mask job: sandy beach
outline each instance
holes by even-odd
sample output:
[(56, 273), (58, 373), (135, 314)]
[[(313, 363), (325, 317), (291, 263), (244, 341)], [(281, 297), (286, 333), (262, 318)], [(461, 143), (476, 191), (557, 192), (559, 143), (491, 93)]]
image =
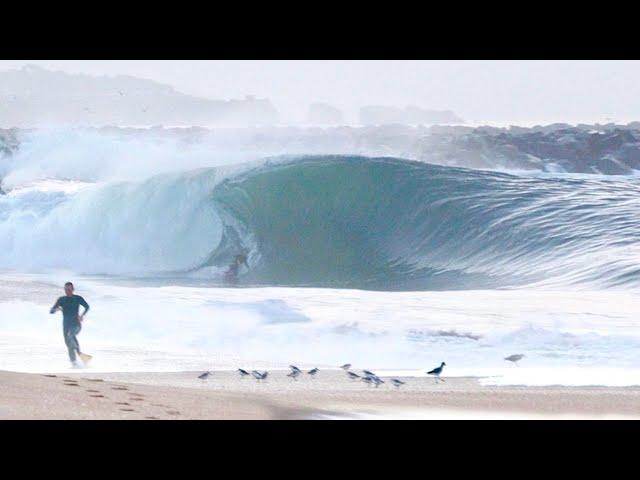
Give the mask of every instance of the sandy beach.
[(289, 379), (284, 371), (272, 371), (267, 381), (258, 381), (252, 378), (240, 378), (236, 372), (216, 370), (208, 381), (197, 380), (198, 372), (158, 373), (93, 373), (86, 371), (61, 374), (35, 374), (0, 372), (0, 419), (119, 419), (152, 420), (179, 419), (625, 419), (640, 418), (640, 387), (498, 387), (481, 385), (478, 378), (467, 377), (447, 378), (445, 383), (436, 384), (432, 378), (405, 378), (407, 384), (398, 389), (387, 383), (377, 388), (347, 379), (342, 371), (324, 370), (315, 378)]

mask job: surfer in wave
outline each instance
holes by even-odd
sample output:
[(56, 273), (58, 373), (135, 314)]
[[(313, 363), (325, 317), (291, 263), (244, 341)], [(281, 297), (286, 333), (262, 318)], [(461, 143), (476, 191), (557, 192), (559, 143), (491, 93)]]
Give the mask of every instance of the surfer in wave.
[(247, 269), (249, 268), (248, 261), (248, 250), (244, 250), (235, 256), (231, 264), (225, 274), (225, 279), (228, 281), (236, 281), (241, 267), (245, 265)]

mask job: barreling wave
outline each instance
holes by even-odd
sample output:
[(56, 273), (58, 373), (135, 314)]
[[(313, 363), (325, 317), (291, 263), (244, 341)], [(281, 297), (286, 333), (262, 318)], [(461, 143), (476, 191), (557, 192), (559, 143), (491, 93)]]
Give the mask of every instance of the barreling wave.
[(249, 266), (238, 278), (239, 285), (275, 285), (404, 290), (507, 288), (533, 284), (595, 288), (636, 287), (640, 284), (640, 180), (632, 176), (619, 179), (522, 176), (433, 165), (397, 159), (342, 156), (313, 156), (270, 162), (224, 179), (216, 168), (161, 176), (143, 182), (106, 185), (62, 198), (32, 194), (32, 198), (0, 198), (0, 248), (11, 256), (0, 259), (0, 267), (67, 268), (85, 273), (134, 274), (148, 276), (163, 274), (188, 274), (223, 283), (223, 272), (239, 249), (249, 248)]
[(234, 221), (224, 230), (234, 238), (250, 238), (259, 254), (245, 280), (252, 283), (314, 285), (390, 289), (459, 289), (507, 287), (533, 283), (578, 284), (605, 287), (637, 285), (640, 278), (640, 227), (635, 219), (640, 212), (640, 186), (635, 178), (622, 181), (567, 178), (536, 178), (447, 167), (387, 158), (339, 157), (310, 157), (279, 164), (264, 166), (217, 185), (212, 195), (218, 211)]

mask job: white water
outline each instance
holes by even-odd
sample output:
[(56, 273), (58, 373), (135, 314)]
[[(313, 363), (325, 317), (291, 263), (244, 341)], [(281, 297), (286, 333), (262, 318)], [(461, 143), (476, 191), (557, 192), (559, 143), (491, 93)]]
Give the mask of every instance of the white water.
[[(483, 376), (486, 384), (557, 385), (640, 385), (640, 338), (636, 318), (640, 296), (626, 292), (480, 291), (452, 292), (373, 292), (349, 290), (286, 288), (229, 289), (176, 286), (147, 287), (84, 277), (75, 283), (92, 308), (79, 339), (95, 357), (91, 368), (95, 371), (167, 371), (269, 367), (285, 367), (290, 363), (327, 368), (350, 362), (357, 368), (367, 368), (391, 375), (424, 376), (427, 370), (446, 360), (448, 376)], [(58, 293), (54, 285), (61, 285), (67, 274), (53, 275), (4, 275), (0, 290), (0, 369), (35, 372), (68, 370), (66, 353), (62, 344), (60, 318), (47, 314)], [(507, 363), (502, 358), (513, 353), (527, 354), (518, 367)]]

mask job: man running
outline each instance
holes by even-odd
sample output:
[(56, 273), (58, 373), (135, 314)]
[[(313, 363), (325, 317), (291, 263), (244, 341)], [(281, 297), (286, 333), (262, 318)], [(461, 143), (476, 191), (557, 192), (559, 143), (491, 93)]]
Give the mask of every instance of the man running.
[[(60, 310), (63, 312), (63, 332), (66, 345), (68, 349), (69, 358), (74, 368), (79, 366), (76, 359), (76, 353), (81, 355), (80, 348), (77, 337), (81, 329), (81, 323), (84, 317), (89, 310), (89, 306), (82, 296), (74, 295), (74, 287), (71, 282), (67, 282), (64, 286), (65, 296), (60, 297), (51, 309), (49, 313), (53, 314)], [(79, 314), (79, 308), (81, 304), (84, 308), (83, 314)]]

